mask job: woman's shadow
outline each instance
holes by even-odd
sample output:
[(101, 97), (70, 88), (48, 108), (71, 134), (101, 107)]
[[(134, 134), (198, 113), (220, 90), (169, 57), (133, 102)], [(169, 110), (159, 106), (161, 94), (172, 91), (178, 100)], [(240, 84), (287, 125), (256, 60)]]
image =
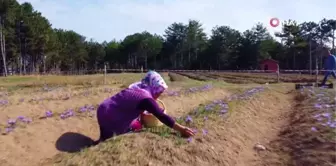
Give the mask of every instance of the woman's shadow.
[(79, 133), (70, 132), (66, 132), (59, 137), (55, 144), (55, 146), (59, 151), (73, 153), (78, 152), (84, 148), (90, 147), (95, 145), (99, 142), (95, 141), (89, 137), (86, 136)]

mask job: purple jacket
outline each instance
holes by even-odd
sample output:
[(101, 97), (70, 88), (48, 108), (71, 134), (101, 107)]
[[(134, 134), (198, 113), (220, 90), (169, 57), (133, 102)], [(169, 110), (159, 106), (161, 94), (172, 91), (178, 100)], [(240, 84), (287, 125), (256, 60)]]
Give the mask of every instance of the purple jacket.
[(97, 111), (97, 115), (98, 121), (100, 126), (104, 126), (109, 127), (110, 131), (114, 131), (117, 134), (121, 134), (127, 132), (132, 121), (138, 117), (145, 110), (146, 110), (155, 115), (162, 122), (170, 127), (174, 126), (174, 120), (167, 115), (162, 112), (158, 105), (154, 100), (151, 94), (145, 90), (141, 89), (130, 89), (128, 88), (123, 90), (117, 94), (103, 101), (100, 105)]

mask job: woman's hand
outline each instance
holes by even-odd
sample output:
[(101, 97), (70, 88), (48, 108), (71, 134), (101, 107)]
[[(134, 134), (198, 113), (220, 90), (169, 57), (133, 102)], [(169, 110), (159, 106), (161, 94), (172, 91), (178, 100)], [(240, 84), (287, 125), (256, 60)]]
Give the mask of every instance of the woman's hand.
[(195, 134), (193, 130), (187, 127), (183, 127), (185, 128), (180, 132), (182, 135), (182, 136), (189, 137), (196, 135)]
[(189, 128), (181, 125), (177, 123), (175, 123), (173, 127), (173, 129), (181, 133), (182, 136), (186, 137), (190, 137), (195, 135), (194, 131), (191, 131), (193, 130)]

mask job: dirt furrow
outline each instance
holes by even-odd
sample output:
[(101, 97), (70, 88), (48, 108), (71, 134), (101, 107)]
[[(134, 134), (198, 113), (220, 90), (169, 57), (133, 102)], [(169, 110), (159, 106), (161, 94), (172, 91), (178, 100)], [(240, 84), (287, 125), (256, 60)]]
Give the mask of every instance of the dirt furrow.
[[(279, 133), (283, 126), (285, 126), (288, 121), (288, 116), (291, 111), (292, 101), (292, 96), (270, 89), (268, 92), (264, 92), (261, 96), (255, 98), (243, 104), (239, 104), (234, 110), (229, 118), (222, 124), (216, 126), (223, 126), (219, 128), (214, 125), (213, 129), (217, 130), (211, 143), (213, 147), (218, 147), (220, 154), (223, 154), (222, 164), (230, 166), (249, 166), (256, 165), (254, 166), (268, 165), (270, 162), (273, 165), (285, 165), (286, 161), (282, 161), (279, 159), (286, 159), (286, 156), (282, 156), (268, 148), (269, 143), (277, 138)], [(254, 148), (258, 144), (263, 145), (267, 150), (259, 150)], [(264, 156), (267, 156), (267, 162)]]

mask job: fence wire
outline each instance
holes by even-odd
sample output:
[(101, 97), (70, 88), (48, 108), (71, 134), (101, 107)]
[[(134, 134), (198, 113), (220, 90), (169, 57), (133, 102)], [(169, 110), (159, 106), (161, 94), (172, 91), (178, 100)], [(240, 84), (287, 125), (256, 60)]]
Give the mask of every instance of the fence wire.
[[(299, 83), (303, 82), (316, 83), (320, 82), (323, 78), (323, 74), (331, 70), (291, 70), (281, 69), (279, 70), (154, 70), (162, 73), (175, 73), (194, 79), (202, 81), (213, 80), (222, 80), (227, 82), (238, 83), (247, 83), (251, 82), (256, 83), (275, 83), (284, 82)], [(106, 69), (90, 70), (62, 71), (56, 72), (37, 73), (33, 72), (24, 74), (21, 74), (21, 76), (37, 75), (39, 76), (46, 75), (60, 75), (64, 76), (79, 75), (104, 75), (106, 81), (106, 76), (110, 74), (127, 73), (144, 73), (149, 70), (143, 69)], [(8, 76), (20, 76), (20, 74), (16, 73), (9, 73)]]

